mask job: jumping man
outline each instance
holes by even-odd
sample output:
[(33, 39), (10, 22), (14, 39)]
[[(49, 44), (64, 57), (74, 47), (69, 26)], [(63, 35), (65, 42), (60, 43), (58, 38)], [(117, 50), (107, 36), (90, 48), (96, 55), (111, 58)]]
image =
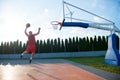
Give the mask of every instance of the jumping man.
[(32, 53), (30, 58), (29, 63), (31, 63), (34, 55), (35, 53), (35, 49), (36, 51), (35, 46), (35, 36), (39, 34), (41, 29), (42, 28), (38, 28), (38, 32), (34, 34), (33, 35), (32, 30), (31, 32), (30, 30), (28, 35), (27, 30), (30, 26), (30, 24), (28, 22), (26, 25), (25, 32), (24, 30), (26, 37), (27, 35), (28, 39), (27, 47), (23, 53), (21, 54), (20, 58), (22, 59), (24, 54), (27, 53), (31, 52)]

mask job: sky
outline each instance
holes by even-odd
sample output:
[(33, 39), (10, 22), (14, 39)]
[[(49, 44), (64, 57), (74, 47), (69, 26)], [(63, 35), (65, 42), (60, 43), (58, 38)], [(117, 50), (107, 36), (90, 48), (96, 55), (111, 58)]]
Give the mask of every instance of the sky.
[[(24, 31), (26, 23), (30, 23), (31, 25), (31, 27), (27, 30), (32, 32), (35, 33), (37, 32), (39, 27), (41, 27), (41, 31), (39, 36), (38, 34), (36, 37), (36, 40), (42, 40), (59, 38), (63, 39), (73, 37), (87, 37), (87, 36), (91, 37), (101, 35), (99, 36), (105, 35), (105, 36), (110, 34), (110, 32), (96, 29), (88, 28), (86, 29), (78, 27), (70, 27), (72, 28), (67, 27), (63, 27), (62, 30), (54, 30), (51, 24), (51, 21), (60, 21), (60, 23), (63, 19), (63, 0), (0, 0), (0, 42), (12, 41), (16, 41), (17, 40), (25, 42), (27, 41), (27, 37), (25, 36)], [(64, 1), (79, 7), (86, 10), (103, 17), (114, 22), (116, 26), (120, 29), (120, 0), (64, 0)], [(73, 12), (73, 17), (80, 19), (93, 21), (94, 22), (98, 22), (103, 23), (107, 21), (102, 20), (99, 18), (78, 10), (69, 6), (66, 7), (69, 7), (70, 11)], [(66, 14), (66, 16), (70, 16), (67, 8), (65, 8)], [(58, 27), (59, 29), (59, 26)]]

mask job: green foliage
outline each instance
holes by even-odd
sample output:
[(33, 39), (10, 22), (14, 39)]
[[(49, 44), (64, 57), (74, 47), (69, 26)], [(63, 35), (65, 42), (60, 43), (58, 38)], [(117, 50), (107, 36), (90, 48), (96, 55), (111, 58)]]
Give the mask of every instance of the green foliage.
[(5, 43), (2, 42), (0, 46), (0, 54), (4, 54), (17, 53), (21, 53), (21, 51), (23, 51), (26, 46), (26, 44), (22, 44), (22, 42), (18, 40), (13, 42), (12, 41), (8, 42), (3, 42)]
[[(103, 36), (98, 36), (93, 37), (87, 37), (81, 38), (77, 37), (69, 38), (64, 40), (59, 38), (55, 39), (40, 40), (36, 40), (36, 53), (44, 53), (59, 52), (72, 52), (87, 51), (91, 51), (106, 50), (107, 48), (107, 37)], [(27, 41), (26, 43), (22, 43), (22, 42), (18, 40), (13, 42), (12, 41), (8, 42), (1, 42), (0, 48), (0, 52), (1, 54), (8, 53), (8, 54), (13, 53), (20, 53), (24, 51), (26, 47), (26, 45)], [(118, 44), (118, 39), (117, 42)]]
[(104, 56), (100, 56), (98, 57), (86, 57), (72, 58), (66, 58), (68, 59), (75, 62), (86, 65), (94, 67), (100, 69), (111, 72), (115, 73), (120, 74), (120, 66), (114, 66), (108, 65), (104, 63)]

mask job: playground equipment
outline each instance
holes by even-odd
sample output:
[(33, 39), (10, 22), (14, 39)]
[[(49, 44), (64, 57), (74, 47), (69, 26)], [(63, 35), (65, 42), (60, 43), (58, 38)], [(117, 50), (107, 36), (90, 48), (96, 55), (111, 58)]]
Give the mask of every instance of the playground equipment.
[[(51, 24), (55, 27), (58, 25), (60, 25), (60, 29), (61, 31), (62, 27), (75, 27), (90, 28), (94, 28), (103, 30), (110, 31), (110, 35), (108, 37), (108, 47), (105, 57), (105, 63), (108, 64), (118, 66), (120, 66), (120, 51), (119, 53), (120, 49), (120, 29), (115, 26), (115, 23), (109, 20), (95, 14), (83, 9), (68, 3), (64, 1), (63, 2), (63, 21), (61, 22), (56, 21), (52, 21)], [(88, 23), (90, 22), (86, 20), (83, 20), (75, 18), (72, 17), (73, 13), (69, 8), (68, 6), (73, 7), (77, 9), (85, 12), (91, 15), (95, 16), (104, 20), (108, 22), (109, 23), (100, 23), (92, 22)], [(114, 33), (118, 33), (119, 35), (119, 52), (118, 49), (116, 47), (116, 34)], [(71, 17), (66, 17), (65, 7), (66, 6), (67, 7), (66, 9), (68, 9), (70, 16)], [(70, 19), (69, 23), (67, 20), (66, 22), (66, 19)], [(103, 27), (105, 26), (110, 26), (108, 27)], [(71, 20), (75, 20), (74, 22)], [(77, 23), (76, 21), (77, 19)]]

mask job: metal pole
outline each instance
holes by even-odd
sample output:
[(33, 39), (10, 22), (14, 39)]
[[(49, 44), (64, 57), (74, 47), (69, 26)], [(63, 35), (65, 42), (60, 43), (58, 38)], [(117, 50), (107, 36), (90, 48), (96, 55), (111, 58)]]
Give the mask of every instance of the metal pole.
[(65, 19), (65, 12), (64, 9), (65, 11), (64, 6), (64, 0), (63, 1), (63, 19)]
[(102, 17), (95, 14), (83, 9), (73, 5), (66, 2), (64, 2), (64, 3), (76, 8), (83, 11), (95, 16), (96, 16), (109, 22), (114, 24), (115, 23), (111, 21)]
[[(110, 31), (112, 35), (112, 33), (117, 32), (120, 33), (120, 30), (116, 28), (114, 28), (114, 25), (108, 25), (112, 27), (104, 27), (99, 24), (97, 25), (97, 24), (93, 24), (91, 23), (91, 24), (90, 23), (88, 28), (96, 28), (96, 29), (106, 30), (106, 31)], [(112, 28), (113, 27), (113, 28)]]
[(66, 6), (67, 8), (70, 13), (70, 20), (72, 23), (72, 17), (73, 13), (69, 8), (66, 4)]
[(118, 44), (119, 42), (119, 55), (120, 53), (120, 33), (118, 33), (119, 40)]

